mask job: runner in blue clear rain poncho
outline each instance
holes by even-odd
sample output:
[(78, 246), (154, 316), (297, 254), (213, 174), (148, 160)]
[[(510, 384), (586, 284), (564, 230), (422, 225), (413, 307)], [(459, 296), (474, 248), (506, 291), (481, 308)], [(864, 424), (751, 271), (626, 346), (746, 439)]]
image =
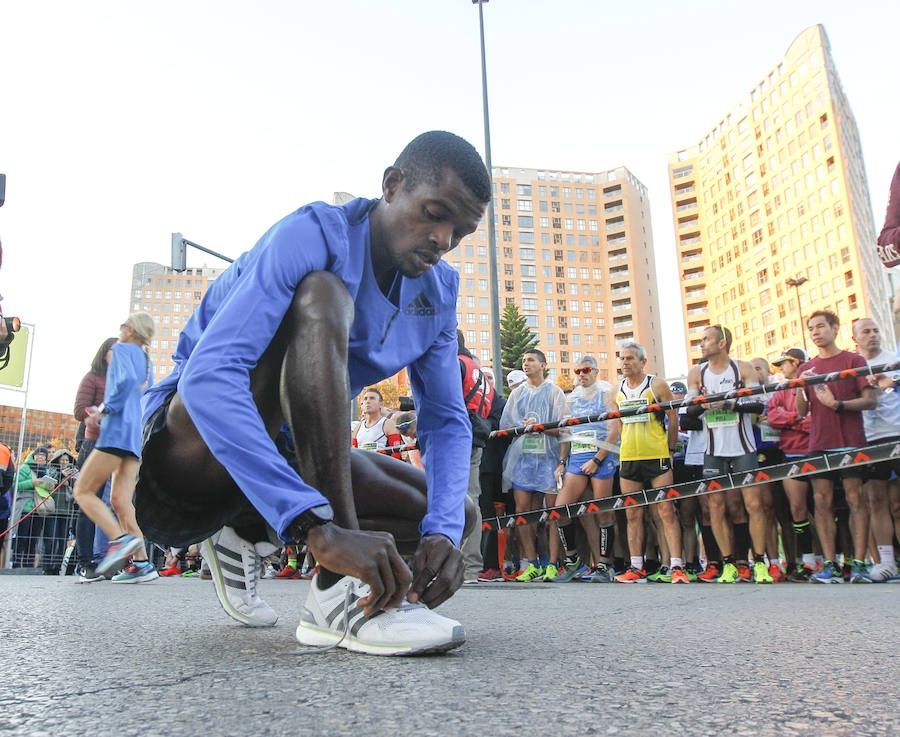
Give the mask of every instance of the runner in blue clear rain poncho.
[[(504, 490), (513, 489), (517, 513), (539, 509), (546, 503), (551, 506), (555, 503), (558, 479), (562, 478), (566, 462), (564, 456), (568, 454), (568, 443), (560, 443), (557, 430), (518, 436), (511, 444), (504, 460), (502, 483)], [(565, 396), (559, 387), (543, 378), (546, 362), (544, 354), (535, 348), (523, 354), (522, 368), (528, 379), (511, 393), (501, 417), (500, 427), (504, 428), (558, 421), (564, 418), (567, 412)], [(524, 569), (517, 580), (530, 581), (547, 574), (537, 559), (534, 527), (524, 524), (518, 531)], [(560, 556), (559, 536), (551, 529), (550, 543), (551, 565), (555, 564)]]

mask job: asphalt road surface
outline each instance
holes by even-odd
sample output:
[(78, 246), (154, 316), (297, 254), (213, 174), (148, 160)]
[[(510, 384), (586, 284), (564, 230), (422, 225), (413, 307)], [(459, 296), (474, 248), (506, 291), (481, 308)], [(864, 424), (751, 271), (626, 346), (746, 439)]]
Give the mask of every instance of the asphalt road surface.
[(297, 610), (309, 585), (302, 581), (263, 581), (261, 594), (282, 616), (276, 628), (250, 630), (235, 624), (219, 609), (211, 582), (195, 579), (167, 579), (144, 585), (74, 584), (73, 579), (0, 574), (0, 735), (352, 735), (471, 736), (532, 735), (900, 735), (900, 626), (900, 585), (704, 585), (490, 584), (465, 588), (439, 610), (465, 624), (469, 642), (453, 654), (419, 658), (372, 657), (340, 651), (304, 656), (293, 655)]

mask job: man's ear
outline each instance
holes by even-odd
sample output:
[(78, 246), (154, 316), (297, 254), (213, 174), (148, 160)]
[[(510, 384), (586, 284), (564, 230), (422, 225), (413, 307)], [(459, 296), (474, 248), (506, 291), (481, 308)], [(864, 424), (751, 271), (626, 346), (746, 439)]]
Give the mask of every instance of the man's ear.
[(402, 170), (394, 166), (390, 166), (384, 171), (382, 186), (383, 197), (386, 202), (390, 203), (401, 189), (406, 180)]

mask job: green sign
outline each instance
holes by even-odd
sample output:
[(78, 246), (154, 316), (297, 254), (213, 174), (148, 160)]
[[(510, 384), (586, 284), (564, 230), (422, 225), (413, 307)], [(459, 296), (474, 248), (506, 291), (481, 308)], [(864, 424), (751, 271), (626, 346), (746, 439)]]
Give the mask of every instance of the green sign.
[(21, 389), (24, 384), (26, 361), (29, 344), (29, 327), (23, 325), (15, 335), (15, 339), (9, 344), (9, 363), (0, 372), (0, 385)]

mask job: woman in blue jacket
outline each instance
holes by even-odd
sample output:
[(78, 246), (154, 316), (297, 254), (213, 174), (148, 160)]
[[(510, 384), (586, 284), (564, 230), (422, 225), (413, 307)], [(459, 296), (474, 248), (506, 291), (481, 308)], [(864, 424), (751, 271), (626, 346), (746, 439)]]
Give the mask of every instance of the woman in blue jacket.
[[(145, 350), (155, 334), (155, 326), (151, 316), (143, 312), (132, 313), (120, 327), (119, 340), (113, 346), (107, 373), (103, 404), (86, 417), (86, 424), (99, 423), (100, 431), (96, 444), (82, 468), (74, 490), (75, 499), (86, 515), (105, 532), (111, 541), (105, 557), (97, 567), (98, 574), (112, 571), (131, 557), (133, 562), (111, 580), (122, 583), (138, 583), (152, 580), (158, 577), (157, 571), (147, 559), (142, 533), (137, 524), (132, 500), (139, 461), (142, 428), (140, 398), (145, 388), (152, 383), (152, 365)], [(111, 502), (118, 520), (97, 496), (95, 492), (111, 479)]]

